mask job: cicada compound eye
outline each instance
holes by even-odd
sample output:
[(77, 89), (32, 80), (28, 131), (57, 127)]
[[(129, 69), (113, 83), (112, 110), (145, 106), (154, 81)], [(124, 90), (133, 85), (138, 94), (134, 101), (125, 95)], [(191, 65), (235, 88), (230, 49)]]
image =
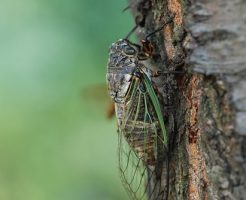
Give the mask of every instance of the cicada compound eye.
[(137, 52), (136, 51), (134, 48), (127, 45), (126, 46), (125, 45), (123, 49), (124, 53), (126, 53), (128, 55), (133, 55)]

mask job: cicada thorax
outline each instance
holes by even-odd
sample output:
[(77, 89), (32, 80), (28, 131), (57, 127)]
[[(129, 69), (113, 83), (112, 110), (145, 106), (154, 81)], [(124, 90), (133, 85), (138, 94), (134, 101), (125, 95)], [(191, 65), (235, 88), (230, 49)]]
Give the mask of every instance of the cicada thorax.
[(131, 83), (132, 74), (136, 67), (138, 63), (138, 60), (136, 55), (136, 51), (133, 47), (129, 46), (128, 41), (126, 40), (120, 40), (117, 42), (112, 44), (110, 50), (106, 77), (108, 85), (108, 89), (111, 97), (114, 102), (119, 103), (123, 103)]

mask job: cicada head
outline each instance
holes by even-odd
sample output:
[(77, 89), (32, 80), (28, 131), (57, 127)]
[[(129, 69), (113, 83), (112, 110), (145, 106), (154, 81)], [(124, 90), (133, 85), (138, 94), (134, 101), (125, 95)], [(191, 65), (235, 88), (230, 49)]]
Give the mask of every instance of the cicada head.
[(109, 50), (109, 57), (107, 69), (107, 80), (109, 92), (111, 97), (114, 102), (119, 103), (125, 103), (126, 99), (127, 98), (125, 98), (129, 89), (131, 83), (132, 75), (138, 64), (138, 54), (139, 50), (136, 45), (132, 44), (131, 42), (126, 39), (120, 39), (120, 40), (112, 44)]

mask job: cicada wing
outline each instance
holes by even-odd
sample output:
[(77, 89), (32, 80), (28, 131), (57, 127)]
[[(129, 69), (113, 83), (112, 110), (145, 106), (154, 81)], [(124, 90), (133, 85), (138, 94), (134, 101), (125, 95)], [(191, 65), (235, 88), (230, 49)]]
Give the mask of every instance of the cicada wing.
[(147, 195), (146, 181), (148, 178), (148, 171), (147, 166), (145, 166), (142, 160), (136, 155), (135, 151), (131, 148), (127, 142), (123, 136), (122, 138), (122, 133), (119, 132), (119, 163), (120, 175), (124, 186), (128, 193), (131, 198), (131, 199), (142, 200), (147, 200), (147, 198), (146, 193)]
[(161, 140), (163, 141), (164, 146), (167, 151), (168, 147), (168, 137), (164, 122), (163, 116), (162, 114), (160, 104), (157, 95), (156, 95), (151, 83), (151, 82), (146, 74), (143, 73), (143, 76), (144, 84), (146, 88), (147, 92), (149, 95), (150, 99), (155, 111), (156, 115), (157, 118), (161, 129), (162, 136)]
[(156, 107), (154, 104), (159, 104), (157, 97), (154, 97), (157, 102), (153, 102), (152, 91), (147, 88), (150, 87), (153, 89), (151, 85), (146, 86), (147, 82), (143, 82), (137, 79), (132, 82), (127, 98), (128, 98), (127, 104), (122, 107), (124, 114), (119, 124), (119, 165), (122, 181), (131, 198), (137, 200), (154, 199), (153, 195), (158, 194), (159, 186), (151, 184), (152, 177), (155, 176), (155, 167), (157, 160), (158, 149), (160, 144), (164, 144), (164, 139), (161, 133), (161, 125), (160, 127), (161, 120), (159, 120), (157, 112), (155, 111)]
[(136, 131), (138, 124), (137, 119), (138, 121), (138, 115), (140, 115), (141, 97), (140, 93), (138, 91), (138, 87), (139, 81), (133, 81), (127, 97), (125, 97), (129, 99), (127, 105), (124, 105), (124, 110), (121, 112), (124, 112), (124, 118), (121, 119), (118, 132), (119, 136), (119, 148), (118, 152), (119, 156), (119, 168), (121, 177), (123, 184), (129, 195), (133, 199), (147, 199), (146, 194), (146, 180), (148, 177), (147, 167), (143, 162), (141, 158), (137, 153), (134, 145), (135, 145), (138, 139)]

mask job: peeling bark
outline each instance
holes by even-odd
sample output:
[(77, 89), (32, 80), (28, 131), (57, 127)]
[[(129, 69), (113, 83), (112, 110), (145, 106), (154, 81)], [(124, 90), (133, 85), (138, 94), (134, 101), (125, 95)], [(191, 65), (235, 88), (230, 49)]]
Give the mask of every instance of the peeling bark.
[[(170, 164), (169, 175), (169, 199), (190, 199), (195, 200), (206, 199), (211, 200), (230, 199), (234, 200), (246, 199), (246, 149), (245, 145), (246, 139), (246, 82), (244, 78), (246, 71), (246, 1), (241, 0), (216, 0), (212, 1), (206, 0), (130, 0), (133, 15), (139, 25), (138, 34), (140, 38), (158, 28), (163, 24), (171, 19), (172, 23), (165, 26), (162, 32), (155, 34), (151, 39), (155, 49), (155, 54), (151, 61), (151, 65), (167, 71), (182, 70), (187, 72), (183, 74), (168, 74), (154, 79), (162, 98), (163, 113), (171, 140)], [(165, 183), (167, 169), (163, 166), (163, 178)], [(163, 191), (166, 191), (166, 185), (163, 185)], [(164, 109), (168, 107), (174, 107), (175, 109)]]

